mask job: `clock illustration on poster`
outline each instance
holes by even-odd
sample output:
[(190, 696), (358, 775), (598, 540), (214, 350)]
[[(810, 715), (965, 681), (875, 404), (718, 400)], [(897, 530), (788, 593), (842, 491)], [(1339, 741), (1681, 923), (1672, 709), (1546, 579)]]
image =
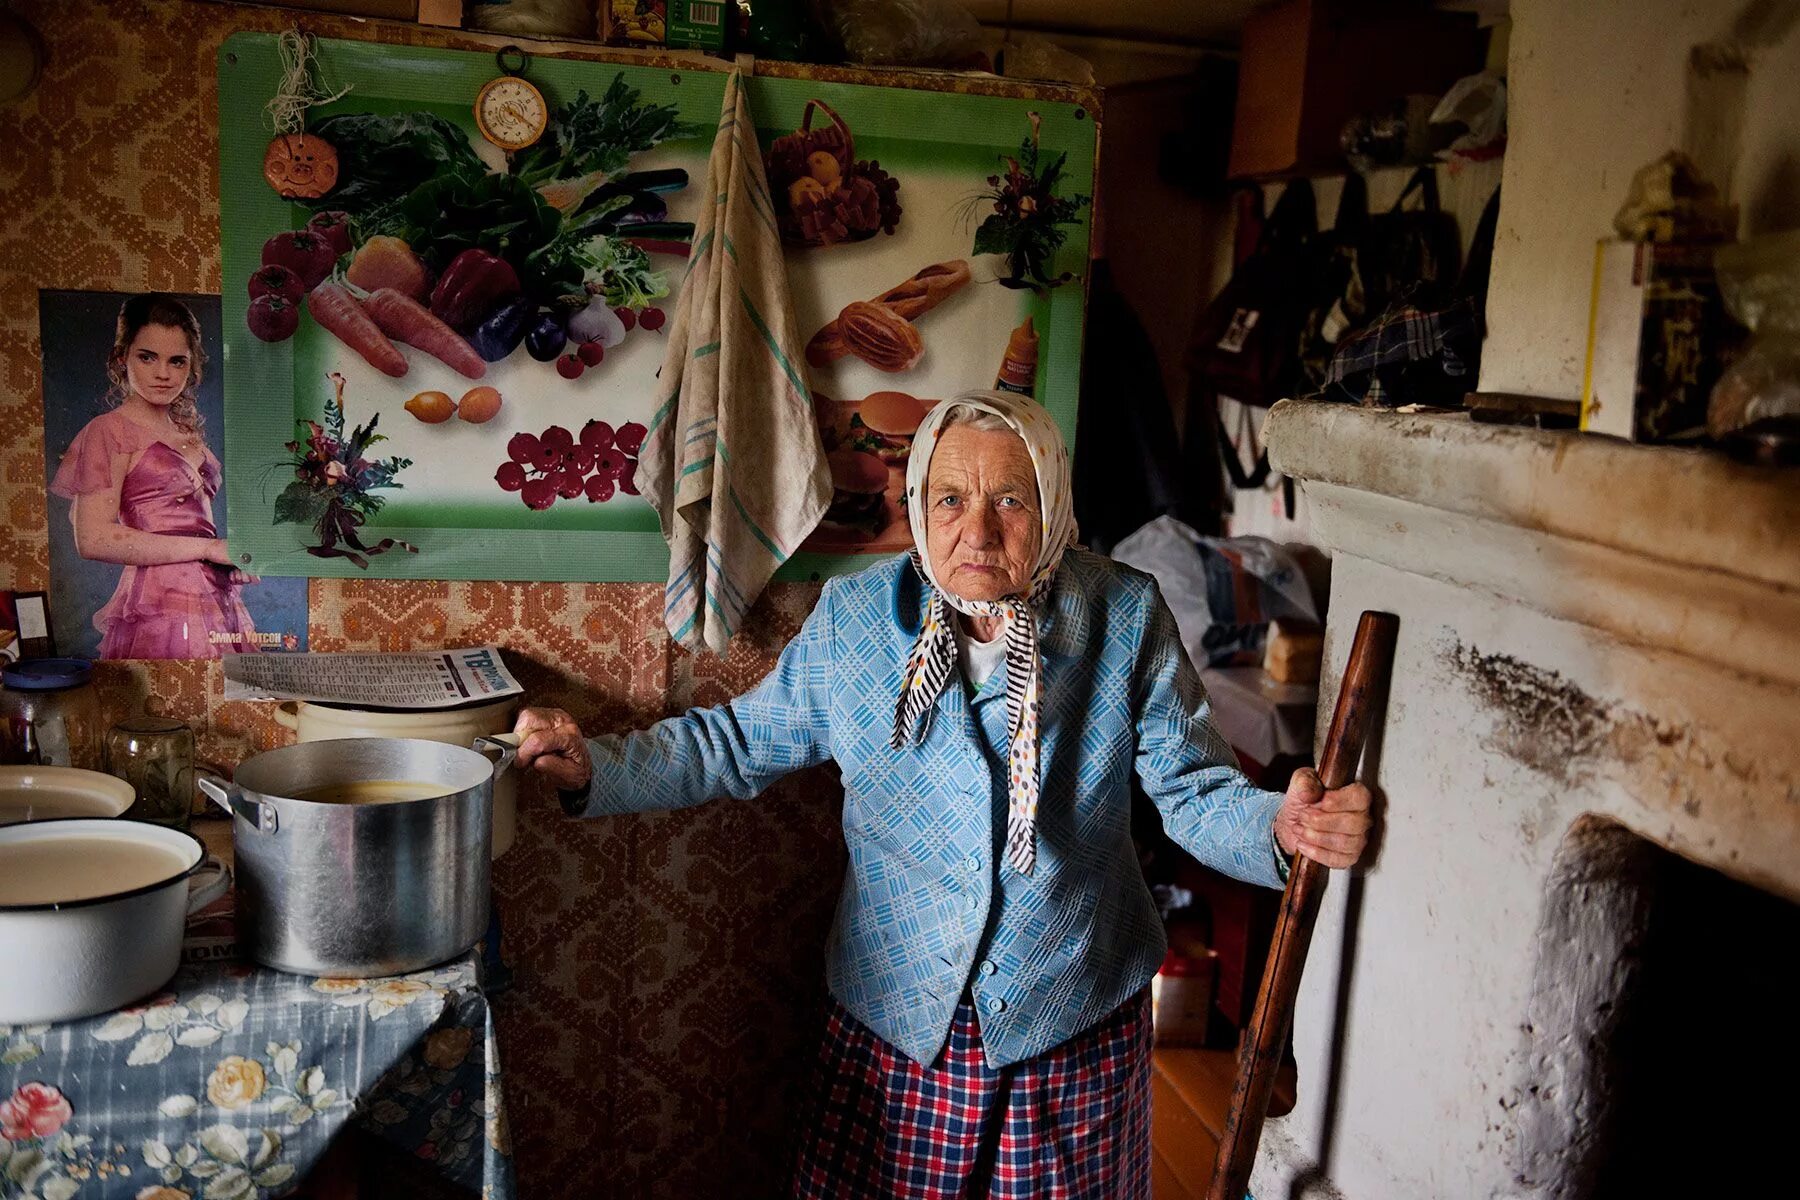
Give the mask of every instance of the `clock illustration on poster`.
[[(537, 87), (522, 76), (527, 57), (513, 46), (500, 51), (496, 57), (503, 74), (487, 83), (478, 94), (474, 107), (474, 113), (478, 128), (487, 140), (507, 152), (522, 150), (536, 143), (544, 134), (548, 125), (549, 113), (544, 97)], [(516, 68), (507, 68), (508, 54), (517, 56), (519, 62)]]

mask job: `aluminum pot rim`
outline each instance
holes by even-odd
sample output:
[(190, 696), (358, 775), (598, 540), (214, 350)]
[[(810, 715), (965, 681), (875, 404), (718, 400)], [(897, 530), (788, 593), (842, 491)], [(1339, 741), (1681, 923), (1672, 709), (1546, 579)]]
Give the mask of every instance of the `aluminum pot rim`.
[[(127, 890), (71, 900), (27, 903), (0, 903), (0, 915), (75, 910), (148, 895), (188, 879), (206, 863), (208, 852), (204, 842), (191, 832), (145, 822), (99, 817), (67, 817), (38, 820), (0, 827), (0, 843), (19, 839), (24, 832), (72, 823), (97, 826), (105, 833), (132, 832), (136, 828), (150, 828), (183, 838), (192, 843), (197, 852), (195, 861), (179, 873), (155, 882)], [(10, 836), (8, 831), (19, 831)]]
[[(358, 811), (394, 811), (427, 804), (438, 804), (446, 800), (492, 788), (501, 772), (495, 769), (495, 761), (479, 751), (454, 743), (439, 742), (424, 738), (378, 737), (322, 738), (295, 743), (260, 752), (241, 762), (233, 773), (232, 785), (245, 796), (276, 805), (300, 805), (308, 809)], [(264, 791), (243, 781), (244, 769), (259, 761), (285, 756), (301, 757), (320, 748), (342, 742), (371, 743), (381, 742), (429, 745), (434, 755), (452, 752), (468, 755), (471, 768), (478, 762), (487, 773), (460, 787), (444, 782), (444, 792), (408, 800), (383, 801), (378, 804), (350, 805), (311, 799), (286, 792)]]

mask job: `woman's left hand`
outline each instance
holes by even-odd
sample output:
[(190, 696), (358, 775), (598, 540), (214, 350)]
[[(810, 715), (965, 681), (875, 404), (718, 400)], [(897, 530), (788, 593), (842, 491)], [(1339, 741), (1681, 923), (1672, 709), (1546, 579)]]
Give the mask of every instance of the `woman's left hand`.
[(1370, 792), (1362, 783), (1352, 783), (1340, 789), (1326, 790), (1315, 770), (1306, 767), (1294, 773), (1275, 819), (1275, 835), (1284, 853), (1301, 854), (1335, 870), (1354, 866), (1364, 854), (1372, 821)]

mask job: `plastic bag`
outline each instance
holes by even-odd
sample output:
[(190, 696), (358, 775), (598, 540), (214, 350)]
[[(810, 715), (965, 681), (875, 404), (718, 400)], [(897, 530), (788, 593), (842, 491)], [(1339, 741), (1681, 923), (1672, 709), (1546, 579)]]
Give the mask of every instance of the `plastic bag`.
[(1095, 80), (1094, 68), (1088, 61), (1040, 36), (1028, 35), (1004, 50), (1003, 73), (1010, 78), (1062, 81), (1082, 85), (1092, 85)]
[(1800, 230), (1758, 238), (1719, 249), (1714, 264), (1726, 309), (1753, 332), (1750, 342), (1715, 385), (1710, 398), (1707, 426), (1711, 437), (1728, 442), (1734, 437), (1782, 435), (1791, 455), (1795, 439), (1800, 437)]
[(954, 0), (817, 0), (817, 12), (826, 30), (841, 40), (849, 61), (868, 64), (925, 67), (965, 66), (982, 55), (982, 30), (973, 16)]
[(1279, 545), (1263, 537), (1206, 538), (1173, 517), (1162, 516), (1139, 529), (1114, 548), (1113, 559), (1154, 576), (1176, 620), (1184, 648), (1195, 666), (1260, 666), (1270, 623), (1277, 618), (1317, 623), (1318, 615), (1307, 580), (1297, 560)]
[(1476, 159), (1492, 158), (1503, 151), (1506, 134), (1506, 86), (1504, 78), (1493, 72), (1483, 72), (1462, 78), (1452, 85), (1430, 115), (1429, 121), (1441, 138), (1462, 129), (1444, 148), (1447, 154)]
[(496, 32), (555, 37), (591, 38), (597, 35), (593, 0), (475, 0), (467, 8), (467, 24), (469, 28)]

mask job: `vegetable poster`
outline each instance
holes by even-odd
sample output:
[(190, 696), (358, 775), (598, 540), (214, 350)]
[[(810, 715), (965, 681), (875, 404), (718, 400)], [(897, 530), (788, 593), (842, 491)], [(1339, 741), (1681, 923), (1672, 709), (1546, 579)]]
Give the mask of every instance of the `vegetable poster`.
[[(667, 557), (654, 512), (637, 492), (636, 458), (660, 400), (656, 378), (700, 203), (726, 76), (716, 71), (323, 41), (316, 44), (303, 130), (270, 125), (269, 106), (294, 79), (273, 36), (243, 34), (224, 45), (220, 65), (227, 442), (232, 462), (254, 464), (229, 476), (231, 549), (241, 567), (263, 574), (594, 581), (666, 579)], [(808, 368), (836, 492), (825, 521), (784, 573), (801, 576), (853, 568), (908, 544), (900, 486), (911, 435), (932, 404), (969, 387), (1006, 386), (1038, 396), (1073, 441), (1095, 129), (1094, 112), (1065, 97), (965, 95), (834, 80), (756, 77), (749, 88)]]

